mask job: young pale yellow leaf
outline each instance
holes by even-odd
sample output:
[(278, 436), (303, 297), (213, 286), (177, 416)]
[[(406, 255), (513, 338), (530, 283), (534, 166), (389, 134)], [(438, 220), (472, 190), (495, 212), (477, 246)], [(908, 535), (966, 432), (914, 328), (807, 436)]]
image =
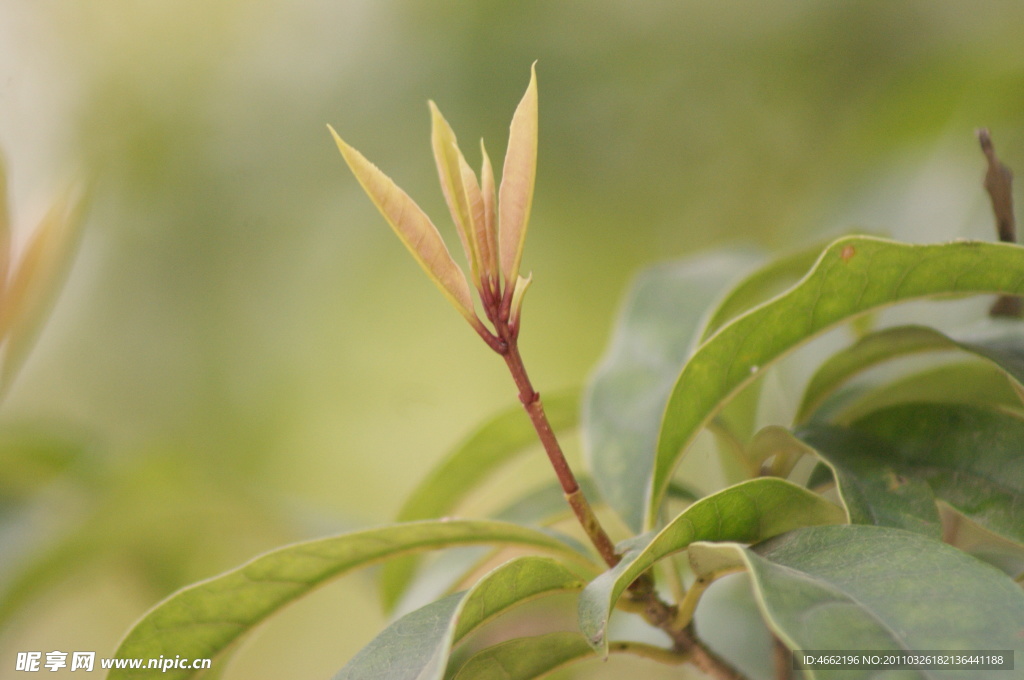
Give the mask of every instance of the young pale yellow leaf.
[(78, 227), (84, 207), (81, 195), (76, 191), (69, 190), (57, 200), (34, 231), (16, 266), (0, 303), (0, 338), (3, 342), (2, 363), (0, 370), (0, 392), (6, 391), (28, 353), (70, 266), (71, 256), (77, 243)]
[(524, 295), (532, 281), (532, 273), (525, 279), (521, 276), (517, 276), (517, 280), (513, 292), (510, 309), (510, 321), (512, 326), (518, 325)]
[(11, 244), (9, 211), (7, 191), (7, 180), (6, 167), (2, 155), (0, 155), (0, 295), (1, 297), (6, 286), (10, 261), (10, 248)]
[(332, 127), (328, 127), (342, 155), (361, 185), (403, 243), (428, 275), (455, 306), (472, 325), (477, 326), (481, 323), (474, 313), (469, 286), (464, 274), (452, 258), (439, 233), (429, 218), (407, 194), (359, 152), (344, 142)]
[(492, 165), (482, 139), (481, 144), (482, 165), (480, 181), (484, 210), (486, 239), (490, 256), (487, 266), (487, 270), (492, 273), (493, 278), (497, 278), (498, 266), (498, 242), (496, 218), (496, 208), (497, 204), (495, 180)]
[(482, 286), (482, 282), (489, 277), (497, 277), (497, 269), (495, 265), (495, 255), (492, 250), (488, 235), (486, 209), (481, 189), (475, 174), (459, 151), (458, 158), (462, 182), (469, 209), (470, 221), (470, 238), (478, 258), (478, 267), (474, 280), (478, 286)]
[(531, 69), (531, 78), (527, 89), (515, 112), (510, 128), (510, 134), (499, 192), (499, 243), (501, 267), (506, 286), (515, 286), (522, 255), (532, 201), (536, 172), (538, 125), (538, 103), (535, 65)]
[(471, 278), (475, 281), (479, 281), (480, 258), (473, 232), (471, 199), (467, 194), (462, 168), (464, 161), (458, 147), (455, 134), (433, 101), (429, 101), (432, 117), (432, 128), (431, 141), (442, 190), (454, 221), (465, 253), (470, 265)]

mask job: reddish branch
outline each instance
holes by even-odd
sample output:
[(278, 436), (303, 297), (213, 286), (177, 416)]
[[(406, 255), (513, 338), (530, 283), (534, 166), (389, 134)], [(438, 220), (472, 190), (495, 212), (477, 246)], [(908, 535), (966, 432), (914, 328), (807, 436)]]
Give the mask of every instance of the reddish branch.
[[(534, 390), (518, 348), (518, 325), (517, 310), (511, 310), (511, 289), (500, 297), (496, 290), (497, 286), (484, 285), (480, 293), (485, 312), (494, 328), (494, 334), (484, 328), (477, 331), (488, 345), (504, 358), (519, 392), (519, 399), (530, 418), (558, 479), (566, 499), (591, 542), (610, 569), (618, 564), (621, 558), (581, 489), (567, 461), (547, 418), (539, 393)], [(657, 593), (650, 573), (645, 573), (630, 586), (628, 596), (648, 623), (666, 633), (672, 641), (674, 652), (684, 655), (703, 672), (717, 680), (743, 680), (744, 676), (700, 641), (693, 630), (692, 623), (680, 629), (676, 623), (677, 606), (666, 603)]]

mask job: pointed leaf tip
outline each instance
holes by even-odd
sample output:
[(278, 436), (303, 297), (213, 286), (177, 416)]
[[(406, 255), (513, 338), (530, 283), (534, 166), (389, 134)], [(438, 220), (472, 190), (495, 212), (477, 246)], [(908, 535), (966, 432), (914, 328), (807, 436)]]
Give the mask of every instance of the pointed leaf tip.
[(532, 272), (527, 278), (518, 275), (511, 300), (510, 313), (510, 324), (514, 327), (518, 326), (521, 313), (522, 302), (526, 291), (532, 282)]
[(465, 254), (470, 266), (470, 275), (473, 280), (478, 280), (478, 274), (480, 257), (473, 233), (471, 200), (467, 193), (463, 178), (461, 153), (458, 148), (457, 139), (451, 127), (434, 102), (431, 99), (428, 103), (431, 111), (431, 143), (442, 191), (456, 227)]
[(499, 247), (502, 273), (507, 286), (514, 286), (520, 266), (532, 201), (536, 172), (538, 125), (538, 101), (535, 64), (531, 66), (531, 77), (528, 87), (515, 112), (510, 128), (510, 134), (499, 192)]
[(497, 206), (496, 187), (492, 164), (485, 147), (483, 138), (480, 143), (482, 162), (480, 180), (482, 197), (484, 209), (484, 223), (485, 235), (489, 256), (486, 266), (491, 278), (497, 282), (499, 275), (497, 220), (496, 210)]
[(480, 323), (475, 314), (469, 287), (465, 275), (452, 258), (438, 231), (429, 218), (415, 202), (388, 177), (358, 151), (346, 143), (332, 127), (327, 125), (343, 157), (362, 187), (406, 247), (428, 275), (465, 318), (474, 326)]

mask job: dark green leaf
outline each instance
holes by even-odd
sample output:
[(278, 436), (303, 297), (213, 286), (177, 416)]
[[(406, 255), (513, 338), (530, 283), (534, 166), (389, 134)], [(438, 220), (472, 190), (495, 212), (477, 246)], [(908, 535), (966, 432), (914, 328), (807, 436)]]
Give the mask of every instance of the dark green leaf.
[[(748, 549), (736, 544), (702, 545), (700, 550), (730, 553), (749, 568), (764, 616), (775, 633), (792, 649), (926, 651), (934, 650), (1011, 649), (1024, 654), (1024, 592), (1005, 574), (950, 546), (915, 533), (884, 527), (848, 525), (798, 529)], [(813, 680), (858, 680), (896, 677), (890, 671), (818, 670), (806, 672)], [(897, 677), (928, 679), (977, 680), (980, 676), (976, 670), (946, 671), (906, 671)], [(1014, 678), (1013, 672), (985, 671), (984, 678)]]
[(901, 475), (923, 480), (931, 486), (936, 496), (991, 531), (1024, 545), (1024, 421), (1021, 416), (982, 407), (954, 404), (905, 404), (877, 411), (854, 423), (852, 428), (890, 443), (893, 450), (892, 464)]
[(936, 539), (941, 537), (940, 520), (932, 489), (923, 479), (901, 475), (893, 465), (898, 456), (889, 443), (861, 432), (837, 427), (812, 426), (797, 431), (799, 438), (815, 449), (833, 471), (840, 496), (847, 510), (851, 523), (894, 527), (922, 533)]
[(838, 240), (828, 248), (808, 275), (789, 291), (731, 321), (700, 347), (686, 364), (671, 393), (659, 439), (652, 486), (647, 505), (646, 525), (652, 525), (672, 474), (683, 453), (704, 424), (740, 389), (753, 380), (765, 367), (813, 337), (838, 324), (874, 310), (903, 301), (946, 294), (983, 293), (1024, 294), (1024, 248), (1008, 244), (963, 241), (936, 245), (912, 245), (868, 237), (849, 237)]
[[(500, 544), (519, 545), (556, 553), (585, 564), (587, 560), (566, 544), (551, 535), (516, 525), (491, 521), (452, 520), (407, 523), (290, 545), (265, 554), (234, 570), (183, 589), (156, 606), (133, 627), (117, 650), (117, 658), (155, 658), (161, 655), (197, 658), (213, 658), (232, 642), (282, 607), (304, 595), (317, 586), (350, 570), (413, 551), (477, 544)], [(113, 670), (107, 677), (111, 680), (138, 678), (186, 678), (194, 676), (191, 671)]]
[(752, 255), (735, 252), (722, 252), (659, 266), (643, 272), (634, 283), (616, 325), (614, 337), (584, 396), (583, 421), (584, 446), (592, 471), (604, 498), (632, 529), (638, 530), (642, 524), (647, 490), (650, 482), (660, 420), (673, 382), (690, 351), (696, 333), (709, 305), (738, 274), (756, 261)]
[(636, 547), (628, 551), (617, 566), (601, 575), (586, 587), (580, 598), (579, 617), (581, 630), (596, 648), (604, 648), (607, 626), (613, 607), (629, 584), (662, 558), (685, 549), (693, 541), (731, 541), (754, 542), (802, 526), (845, 521), (845, 515), (840, 508), (803, 488), (781, 479), (764, 477), (744, 482), (697, 501), (678, 516), (650, 541), (640, 541)]

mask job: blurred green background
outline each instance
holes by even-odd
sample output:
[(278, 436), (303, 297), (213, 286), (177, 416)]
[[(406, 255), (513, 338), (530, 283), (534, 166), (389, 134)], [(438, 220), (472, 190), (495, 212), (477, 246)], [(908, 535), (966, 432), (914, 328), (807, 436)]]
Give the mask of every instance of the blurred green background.
[[(0, 415), (0, 677), (10, 677), (17, 650), (112, 652), (120, 635), (143, 610), (176, 587), (216, 573), (283, 542), (386, 523), (424, 472), (484, 417), (516, 400), (503, 368), (421, 273), (351, 177), (326, 130), (328, 122), (411, 193), (455, 245), (430, 153), (427, 99), (436, 100), (477, 165), (476, 138), (485, 137), (493, 159), (502, 158), (510, 117), (538, 59), (541, 127), (538, 183), (523, 270), (535, 274), (524, 312), (523, 353), (540, 392), (582, 384), (603, 350), (621, 293), (632, 274), (648, 263), (740, 241), (777, 251), (856, 226), (917, 240), (992, 236), (974, 128), (988, 125), (1003, 159), (1024, 170), (1024, 2), (614, 2), (607, 0), (476, 2), (277, 0), (166, 0), (75, 3), (52, 0), (5, 0), (0, 6), (0, 131), (19, 236), (29, 232), (55, 193), (73, 176), (91, 182), (92, 200), (77, 255), (53, 314)], [(231, 678), (328, 677), (384, 624), (366, 574), (360, 572), (291, 608), (246, 644)]]

